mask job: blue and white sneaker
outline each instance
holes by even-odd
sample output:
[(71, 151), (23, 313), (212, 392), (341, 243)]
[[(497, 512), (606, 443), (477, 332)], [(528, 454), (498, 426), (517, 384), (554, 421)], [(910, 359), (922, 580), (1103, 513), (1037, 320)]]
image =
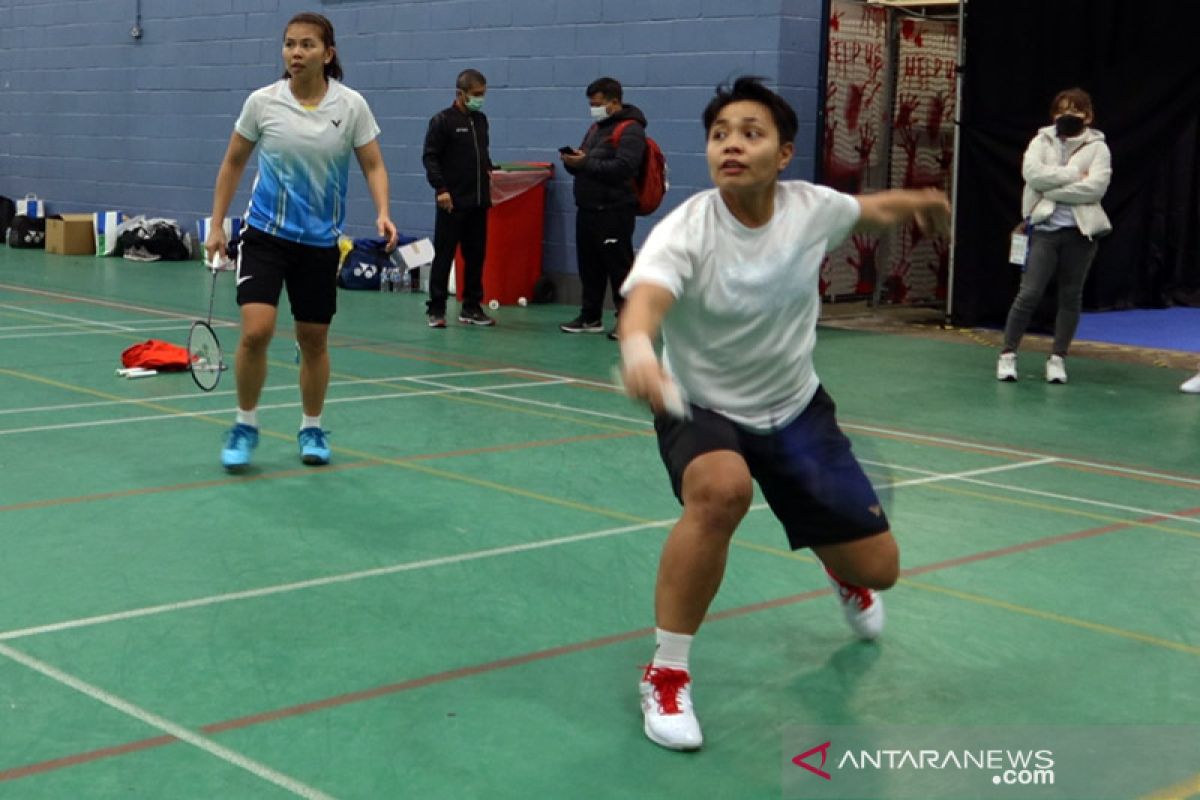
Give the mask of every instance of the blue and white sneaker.
[(249, 466), (251, 454), (258, 444), (259, 432), (257, 428), (246, 424), (237, 423), (227, 432), (225, 444), (221, 454), (221, 463), (226, 470), (233, 471), (239, 471)]
[(324, 465), (330, 463), (331, 451), (328, 444), (325, 431), (318, 427), (308, 427), (300, 430), (298, 434), (298, 440), (300, 448), (300, 454), (302, 462), (308, 465)]

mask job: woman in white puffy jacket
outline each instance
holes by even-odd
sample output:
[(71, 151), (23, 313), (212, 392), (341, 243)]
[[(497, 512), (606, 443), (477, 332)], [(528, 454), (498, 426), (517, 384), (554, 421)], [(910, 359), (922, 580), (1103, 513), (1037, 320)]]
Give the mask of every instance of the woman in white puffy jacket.
[(1004, 334), (1004, 346), (997, 365), (997, 379), (1004, 381), (1017, 381), (1017, 351), (1033, 314), (1050, 280), (1058, 278), (1058, 304), (1052, 353), (1046, 362), (1045, 375), (1049, 383), (1066, 383), (1065, 357), (1079, 323), (1084, 282), (1097, 250), (1097, 238), (1111, 232), (1111, 223), (1100, 204), (1111, 179), (1111, 155), (1102, 133), (1090, 127), (1094, 118), (1091, 96), (1080, 88), (1059, 91), (1051, 105), (1051, 125), (1040, 129), (1025, 151), (1021, 170), (1025, 183), (1022, 199), (1022, 215), (1029, 233), (1029, 251), (1018, 294), (1009, 312)]

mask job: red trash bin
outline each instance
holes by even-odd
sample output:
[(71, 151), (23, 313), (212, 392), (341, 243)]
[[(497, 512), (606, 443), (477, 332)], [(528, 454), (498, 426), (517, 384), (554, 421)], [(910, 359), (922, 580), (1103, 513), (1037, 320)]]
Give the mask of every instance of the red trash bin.
[[(522, 296), (532, 301), (534, 284), (541, 275), (542, 264), (546, 183), (553, 174), (553, 164), (546, 162), (514, 162), (497, 165), (502, 169), (491, 173), (491, 193), (492, 205), (488, 212), (488, 228), (483, 275), (484, 305), (495, 299), (502, 304), (515, 304)], [(456, 297), (462, 301), (464, 286), (462, 253), (458, 249), (455, 260)]]

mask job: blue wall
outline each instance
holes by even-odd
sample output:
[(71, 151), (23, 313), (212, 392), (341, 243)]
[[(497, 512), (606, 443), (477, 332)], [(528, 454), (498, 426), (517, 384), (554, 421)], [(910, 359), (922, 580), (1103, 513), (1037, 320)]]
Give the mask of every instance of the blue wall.
[[(309, 0), (142, 0), (142, 39), (131, 38), (138, 0), (0, 0), (0, 193), (15, 198), (32, 191), (48, 201), (52, 212), (114, 209), (176, 218), (189, 229), (208, 211), (215, 174), (236, 117), (247, 93), (282, 74), (281, 37), (286, 20), (297, 11), (316, 10), (329, 16), (336, 27), (347, 84), (365, 94), (383, 130), (380, 142), (391, 175), (392, 216), (405, 234), (428, 235), (433, 227), (433, 202), (419, 159), (427, 118), (452, 101), (454, 76), (465, 67), (477, 67), (490, 79), (486, 110), (492, 124), (493, 160), (552, 160), (559, 145), (578, 142), (589, 124), (584, 88), (593, 78), (610, 74), (625, 85), (626, 100), (642, 108), (650, 121), (649, 132), (667, 152), (672, 186), (664, 210), (708, 185), (699, 115), (717, 83), (747, 72), (767, 76), (796, 106), (802, 121), (791, 178), (813, 174), (821, 0)], [(569, 179), (560, 169), (547, 194), (546, 270), (574, 274), (573, 204)], [(374, 214), (360, 174), (350, 193), (349, 233), (367, 235)], [(251, 180), (247, 175), (232, 208), (244, 208)], [(639, 242), (651, 225), (641, 222)]]

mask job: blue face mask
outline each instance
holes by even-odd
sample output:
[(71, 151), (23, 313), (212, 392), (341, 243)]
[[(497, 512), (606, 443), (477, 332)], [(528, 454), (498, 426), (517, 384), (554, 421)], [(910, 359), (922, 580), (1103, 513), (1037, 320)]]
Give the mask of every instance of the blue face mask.
[(465, 106), (470, 111), (476, 112), (481, 111), (484, 105), (484, 97), (467, 96), (465, 100)]
[(598, 122), (603, 120), (610, 116), (610, 112), (608, 111), (607, 106), (601, 105), (603, 106), (589, 106), (590, 115), (593, 120)]

